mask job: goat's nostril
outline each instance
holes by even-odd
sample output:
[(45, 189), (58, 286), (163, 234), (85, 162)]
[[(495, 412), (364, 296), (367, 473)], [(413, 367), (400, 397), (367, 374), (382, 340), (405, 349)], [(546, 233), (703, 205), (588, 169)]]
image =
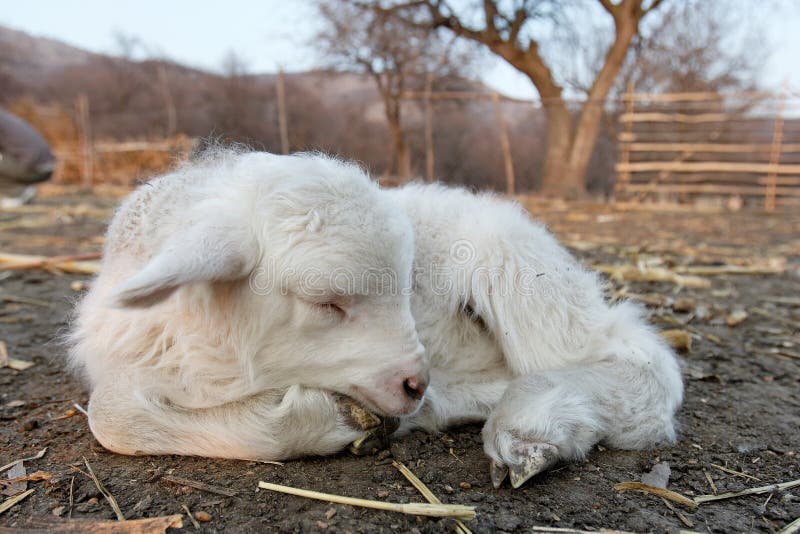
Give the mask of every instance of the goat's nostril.
[(424, 382), (420, 382), (417, 378), (411, 377), (404, 381), (403, 386), (406, 394), (413, 399), (417, 400), (421, 399), (424, 393), (426, 388), (426, 384)]

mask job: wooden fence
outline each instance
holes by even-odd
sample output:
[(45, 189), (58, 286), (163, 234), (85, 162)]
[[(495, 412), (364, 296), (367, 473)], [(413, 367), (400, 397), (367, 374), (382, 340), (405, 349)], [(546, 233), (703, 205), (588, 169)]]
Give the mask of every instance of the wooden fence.
[(424, 100), (425, 132), (424, 137), (426, 160), (426, 173), (425, 178), (429, 183), (435, 180), (434, 166), (433, 129), (434, 122), (433, 115), (433, 101), (491, 101), (496, 122), (498, 142), (503, 158), (505, 181), (505, 191), (507, 195), (512, 196), (516, 194), (516, 181), (509, 134), (507, 123), (503, 110), (503, 103), (510, 102), (520, 104), (535, 105), (537, 101), (502, 96), (496, 92), (458, 91), (444, 91), (432, 92), (432, 78), (428, 75), (424, 91), (405, 91), (401, 97), (405, 100)]
[[(162, 172), (177, 160), (186, 159), (197, 141), (184, 135), (172, 135), (168, 137), (151, 140), (121, 141), (111, 140), (95, 140), (92, 133), (88, 96), (81, 94), (75, 101), (75, 120), (76, 140), (60, 139), (53, 145), (58, 164), (52, 180), (56, 183), (79, 183), (82, 187), (90, 188), (98, 181), (120, 185), (130, 185), (133, 180), (158, 172)], [(174, 129), (174, 116), (168, 115), (170, 127)]]
[(764, 209), (771, 211), (781, 204), (800, 204), (800, 106), (786, 94), (746, 93), (733, 94), (701, 93), (639, 94), (630, 89), (623, 97), (624, 111), (620, 116), (619, 159), (616, 169), (615, 199), (640, 201), (654, 197), (661, 200), (696, 200), (699, 196), (733, 197), (743, 201), (753, 198), (763, 200)]

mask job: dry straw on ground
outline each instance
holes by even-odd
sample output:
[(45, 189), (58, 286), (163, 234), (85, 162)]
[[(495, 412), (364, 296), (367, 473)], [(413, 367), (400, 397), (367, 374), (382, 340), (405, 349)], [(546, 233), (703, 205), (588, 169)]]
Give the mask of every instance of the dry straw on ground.
[(302, 489), (260, 481), (258, 485), (259, 488), (302, 497), (342, 504), (422, 516), (452, 518), (467, 520), (475, 519), (475, 508), (470, 506), (420, 503), (393, 503), (348, 497)]
[(8, 499), (4, 501), (0, 505), (0, 514), (5, 512), (30, 495), (36, 490), (31, 489), (26, 491)]
[(95, 253), (65, 256), (48, 257), (44, 256), (14, 254), (0, 253), (0, 271), (42, 269), (52, 271), (76, 274), (96, 274), (99, 270), (99, 264), (96, 260), (100, 257), (100, 253)]
[(97, 477), (87, 459), (84, 457), (84, 461), (90, 477), (99, 491), (105, 498), (115, 513), (118, 521), (125, 521), (125, 518), (116, 500), (113, 496), (103, 485)]
[[(395, 460), (391, 463), (431, 504), (442, 504), (441, 500), (436, 497), (434, 493), (409, 469), (401, 462)], [(462, 534), (472, 534), (471, 530), (463, 523), (460, 520), (456, 520), (456, 531)]]
[[(30, 518), (23, 526), (23, 531), (38, 532), (46, 532), (50, 534), (79, 534), (83, 533), (104, 534), (165, 534), (168, 528), (183, 528), (183, 516), (179, 514), (123, 521), (78, 519), (62, 520), (57, 518), (43, 517)], [(0, 533), (7, 532), (0, 526)]]
[(623, 482), (615, 485), (614, 489), (619, 492), (632, 491), (636, 491), (651, 494), (691, 508), (697, 507), (697, 503), (691, 499), (673, 491), (658, 487), (638, 482)]

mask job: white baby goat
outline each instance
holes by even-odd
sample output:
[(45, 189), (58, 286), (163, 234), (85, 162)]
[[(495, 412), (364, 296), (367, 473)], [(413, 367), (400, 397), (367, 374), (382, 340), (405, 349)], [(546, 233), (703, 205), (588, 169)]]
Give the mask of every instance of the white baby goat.
[[(87, 369), (93, 388), (89, 411), (92, 430), (102, 443), (117, 452), (190, 454), (236, 458), (278, 459), (337, 451), (364, 434), (327, 390), (347, 394), (382, 415), (403, 415), (402, 430), (419, 427), (435, 431), (463, 422), (486, 420), (483, 435), (495, 487), (509, 474), (514, 488), (559, 460), (580, 458), (599, 440), (620, 448), (642, 448), (675, 439), (674, 416), (683, 395), (680, 373), (675, 357), (630, 304), (607, 305), (599, 281), (514, 203), (444, 187), (415, 185), (380, 193), (355, 168), (317, 157), (249, 155), (189, 169), (140, 190), (121, 209), (110, 229), (102, 272), (81, 307), (72, 358)], [(323, 296), (312, 299), (298, 272), (307, 267), (322, 269), (315, 281)], [(403, 208), (416, 232), (413, 275), (410, 269), (410, 231), (399, 210)], [(425, 391), (428, 365), (431, 379), (420, 410), (415, 399)], [(426, 350), (422, 360), (413, 324)], [(410, 309), (406, 293), (413, 278)]]
[(431, 366), (430, 383), (421, 412), (403, 422), (403, 428), (442, 429), (460, 422), (486, 420), (483, 432), (484, 450), (491, 459), (492, 481), (497, 488), (509, 472), (514, 488), (561, 459), (581, 459), (599, 440), (618, 448), (639, 449), (675, 439), (674, 415), (682, 399), (683, 390), (679, 367), (671, 350), (641, 317), (640, 309), (629, 303), (607, 305), (598, 276), (587, 270), (516, 204), (490, 195), (474, 195), (462, 190), (437, 186), (410, 185), (391, 192), (409, 214), (416, 231), (415, 275), (411, 309)]
[(107, 449), (126, 454), (177, 454), (240, 458), (276, 459), (335, 452), (360, 434), (329, 390), (348, 395), (377, 413), (400, 416), (417, 410), (429, 376), (409, 305), (414, 233), (405, 214), (358, 167), (320, 156), (282, 156), (217, 152), (196, 163), (142, 186), (122, 204), (109, 227), (100, 273), (80, 306), (72, 338), (71, 361), (86, 374), (90, 385), (89, 422), (93, 434)]

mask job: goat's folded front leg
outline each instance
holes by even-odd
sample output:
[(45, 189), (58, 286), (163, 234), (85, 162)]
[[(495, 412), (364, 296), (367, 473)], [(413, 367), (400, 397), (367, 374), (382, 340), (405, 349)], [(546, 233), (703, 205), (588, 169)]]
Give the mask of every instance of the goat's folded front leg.
[(362, 435), (363, 429), (337, 401), (337, 396), (327, 392), (295, 386), (283, 391), (265, 392), (239, 400), (205, 408), (189, 408), (182, 406), (153, 386), (159, 382), (151, 376), (149, 381), (141, 372), (118, 373), (94, 387), (89, 404), (89, 422), (92, 432), (101, 444), (112, 451), (124, 454), (178, 454), (236, 459), (283, 460), (301, 456), (330, 454), (340, 451)]
[(670, 353), (659, 361), (634, 361), (618, 358), (568, 369), (535, 373), (517, 378), (510, 385), (485, 424), (483, 431), (484, 448), (491, 461), (491, 473), (494, 486), (498, 487), (508, 474), (513, 487), (518, 487), (531, 477), (549, 468), (559, 460), (581, 459), (599, 440), (619, 448), (639, 449), (675, 440), (674, 414), (681, 400), (682, 390), (678, 368)]

